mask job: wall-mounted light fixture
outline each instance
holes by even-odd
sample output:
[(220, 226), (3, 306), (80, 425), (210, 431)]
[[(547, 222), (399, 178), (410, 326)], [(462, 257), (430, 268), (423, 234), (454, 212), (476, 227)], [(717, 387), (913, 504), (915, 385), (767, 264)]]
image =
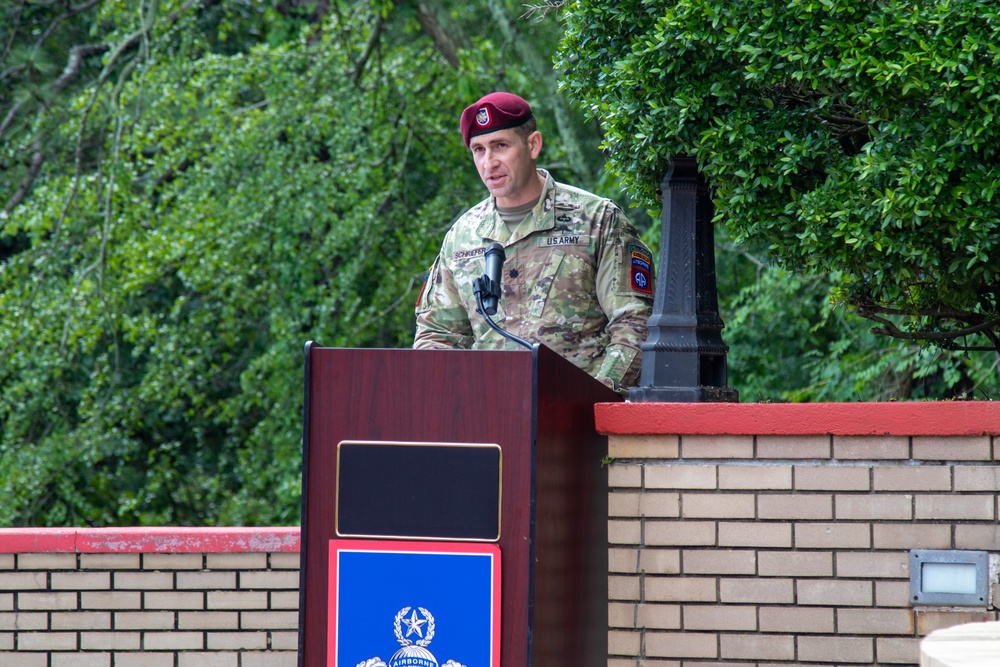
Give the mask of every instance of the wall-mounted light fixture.
[(910, 606), (926, 605), (937, 606), (968, 606), (985, 607), (989, 605), (989, 554), (983, 551), (938, 550), (910, 550)]

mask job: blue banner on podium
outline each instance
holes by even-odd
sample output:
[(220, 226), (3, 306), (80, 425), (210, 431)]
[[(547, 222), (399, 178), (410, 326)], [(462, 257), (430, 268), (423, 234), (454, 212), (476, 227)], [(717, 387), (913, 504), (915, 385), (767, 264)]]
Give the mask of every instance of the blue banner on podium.
[(500, 667), (500, 550), (496, 544), (473, 543), (330, 540), (328, 667)]

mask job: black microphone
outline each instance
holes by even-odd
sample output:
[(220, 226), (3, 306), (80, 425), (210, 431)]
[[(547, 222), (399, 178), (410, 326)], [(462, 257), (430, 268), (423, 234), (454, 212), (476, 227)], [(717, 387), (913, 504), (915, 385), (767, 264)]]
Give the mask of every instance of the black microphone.
[(493, 242), (484, 251), (486, 266), (486, 272), (481, 276), (473, 281), (473, 290), (477, 303), (477, 313), (481, 314), (489, 327), (504, 337), (528, 349), (533, 349), (532, 344), (502, 329), (490, 318), (497, 313), (499, 299), (502, 293), (501, 282), (501, 275), (506, 256), (503, 246), (499, 243)]
[(485, 313), (491, 316), (497, 313), (499, 298), (502, 294), (501, 287), (501, 278), (502, 270), (506, 257), (504, 249), (500, 243), (495, 242), (486, 247), (485, 254), (487, 287), (483, 302)]

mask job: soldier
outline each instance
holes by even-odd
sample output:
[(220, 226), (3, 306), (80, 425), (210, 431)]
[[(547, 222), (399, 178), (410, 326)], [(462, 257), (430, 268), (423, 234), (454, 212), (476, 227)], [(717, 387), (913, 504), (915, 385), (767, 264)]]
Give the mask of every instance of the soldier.
[(528, 103), (517, 95), (495, 91), (463, 110), (460, 129), (490, 196), (460, 216), (446, 235), (416, 306), (417, 324), (413, 348), (512, 349), (517, 346), (491, 329), (476, 309), (473, 281), (485, 272), (484, 248), (494, 241), (504, 246), (506, 256), (501, 283), (503, 292), (495, 320), (501, 328), (530, 342), (541, 342), (622, 395), (637, 383), (641, 360), (640, 344), (645, 341), (653, 294), (653, 257), (621, 210), (612, 202), (583, 190), (555, 182), (546, 171), (535, 167), (544, 142)]

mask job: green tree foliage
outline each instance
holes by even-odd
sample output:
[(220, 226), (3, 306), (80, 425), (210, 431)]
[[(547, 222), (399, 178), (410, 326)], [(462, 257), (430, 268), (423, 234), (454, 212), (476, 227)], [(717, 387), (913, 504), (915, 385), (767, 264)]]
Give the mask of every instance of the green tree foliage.
[[(303, 344), (310, 339), (329, 346), (410, 346), (414, 299), (445, 230), (457, 214), (484, 195), (457, 131), (457, 111), (491, 89), (515, 90), (531, 101), (547, 139), (543, 162), (558, 178), (621, 199), (616, 180), (601, 171), (600, 125), (586, 124), (567, 96), (555, 95), (550, 58), (563, 30), (555, 13), (524, 19), (517, 0), (224, 0), (82, 0), (78, 3), (10, 0), (0, 3), (0, 495), (0, 525), (295, 523), (299, 514)], [(991, 369), (874, 347), (853, 321), (824, 304), (825, 279), (790, 279), (744, 249), (724, 243), (719, 264), (735, 383), (749, 399), (847, 399), (915, 395), (963, 387)], [(610, 143), (621, 166), (636, 145), (626, 140), (624, 125), (609, 117)], [(648, 168), (658, 170), (667, 146), (641, 141)], [(640, 170), (629, 176), (636, 191), (644, 191)], [(613, 114), (643, 115), (602, 102)], [(581, 67), (577, 90), (586, 91), (587, 70)], [(651, 6), (615, 3), (627, 12)]]
[(605, 127), (611, 163), (634, 193), (652, 207), (658, 181), (671, 154), (694, 154), (715, 192), (717, 220), (725, 222), (738, 242), (766, 246), (787, 270), (835, 277), (837, 297), (877, 323), (879, 331), (902, 339), (924, 339), (955, 347), (1000, 348), (998, 208), (993, 199), (1000, 181), (1000, 127), (995, 118), (1000, 101), (1000, 5), (978, 0), (800, 0), (777, 4), (763, 0), (575, 0), (566, 12), (568, 30), (559, 55), (567, 87)]
[(995, 399), (998, 395), (997, 355), (957, 352), (871, 334), (871, 323), (830, 300), (829, 295), (839, 277), (788, 271), (766, 261), (764, 251), (755, 254), (720, 235), (717, 252), (720, 305), (726, 325), (724, 336), (730, 348), (728, 361), (731, 384), (739, 389), (743, 401), (869, 401), (965, 398)]
[[(429, 2), (323, 2), (92, 0), (76, 4), (8, 1), (0, 13), (0, 295), (0, 525), (284, 523), (297, 522), (300, 490), (303, 343), (311, 339), (330, 346), (407, 347), (412, 341), (414, 300), (443, 233), (454, 217), (484, 193), (457, 132), (457, 111), (491, 87), (534, 87), (537, 71), (507, 59), (509, 41), (478, 36), (472, 26), (517, 20), (502, 9)], [(573, 152), (553, 129), (551, 151), (556, 168), (569, 175)], [(520, 33), (555, 43), (555, 24), (525, 24)], [(543, 120), (557, 118), (553, 106), (540, 102)]]

